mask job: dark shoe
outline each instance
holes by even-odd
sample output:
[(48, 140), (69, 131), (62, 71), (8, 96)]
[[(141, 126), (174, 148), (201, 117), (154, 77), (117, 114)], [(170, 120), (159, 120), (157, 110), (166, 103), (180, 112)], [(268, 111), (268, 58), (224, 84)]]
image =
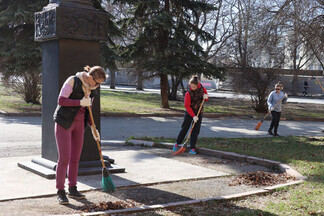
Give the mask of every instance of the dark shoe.
[(85, 197), (86, 196), (82, 194), (78, 191), (76, 186), (72, 186), (74, 187), (69, 187), (69, 197), (77, 199), (84, 199)]
[(275, 138), (276, 137), (277, 137), (281, 136), (277, 133), (274, 133)]
[(268, 133), (270, 135), (274, 135), (270, 129), (269, 128)]
[(59, 204), (64, 205), (70, 204), (69, 203), (69, 201), (67, 197), (66, 196), (65, 190), (58, 190), (57, 192), (58, 198), (57, 198), (59, 202)]

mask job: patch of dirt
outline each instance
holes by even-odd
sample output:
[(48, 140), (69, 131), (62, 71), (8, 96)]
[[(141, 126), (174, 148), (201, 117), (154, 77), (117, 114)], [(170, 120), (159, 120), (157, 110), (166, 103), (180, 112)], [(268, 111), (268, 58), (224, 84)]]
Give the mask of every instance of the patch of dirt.
[(239, 175), (228, 185), (231, 186), (243, 185), (256, 186), (270, 186), (278, 184), (286, 183), (290, 180), (295, 180), (295, 177), (290, 176), (285, 173), (279, 173), (281, 174), (274, 173), (270, 173), (262, 171), (257, 171), (253, 172), (250, 172)]
[(92, 205), (85, 204), (85, 205), (81, 207), (81, 211), (85, 212), (86, 213), (102, 211), (113, 210), (123, 209), (135, 207), (135, 205), (131, 204), (121, 201), (112, 202), (108, 201), (110, 202), (99, 202), (99, 204), (90, 204)]

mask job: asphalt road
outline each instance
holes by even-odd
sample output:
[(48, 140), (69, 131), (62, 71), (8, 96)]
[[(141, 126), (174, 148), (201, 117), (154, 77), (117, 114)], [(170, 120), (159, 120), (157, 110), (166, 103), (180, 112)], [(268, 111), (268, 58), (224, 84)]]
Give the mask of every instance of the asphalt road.
[[(140, 137), (148, 136), (149, 137), (176, 137), (180, 129), (183, 119), (180, 117), (171, 117), (167, 118), (161, 117), (101, 117), (101, 137), (103, 141), (110, 141), (114, 140), (123, 141), (131, 136)], [(0, 116), (0, 150), (2, 153), (0, 157), (4, 155), (9, 154), (8, 156), (22, 154), (26, 151), (33, 151), (37, 153), (41, 146), (41, 117), (16, 117)], [(259, 120), (241, 119), (231, 119), (233, 118), (220, 119), (204, 118), (200, 133), (200, 137), (258, 137), (267, 136), (267, 130), (271, 121), (265, 121), (258, 132), (253, 129)], [(278, 133), (283, 136), (293, 135), (300, 136), (324, 136), (324, 126), (323, 122), (317, 122), (281, 121)], [(12, 151), (16, 153), (7, 153)]]

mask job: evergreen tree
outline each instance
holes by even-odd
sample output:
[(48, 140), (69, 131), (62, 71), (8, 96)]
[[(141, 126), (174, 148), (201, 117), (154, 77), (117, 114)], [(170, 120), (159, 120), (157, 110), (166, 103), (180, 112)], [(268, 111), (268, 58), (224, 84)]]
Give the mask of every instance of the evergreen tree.
[[(34, 41), (34, 13), (43, 10), (41, 9), (50, 2), (47, 0), (6, 0), (0, 2), (0, 63), (5, 80), (10, 80), (12, 85), (18, 93), (21, 93), (22, 98), (27, 102), (38, 103), (41, 95), (41, 91), (39, 86), (40, 82), (41, 62), (41, 43)], [(115, 59), (118, 59), (118, 55), (114, 51), (114, 45), (112, 37), (118, 36), (120, 32), (116, 26), (111, 20), (112, 18), (110, 14), (101, 7), (101, 0), (92, 0), (93, 6), (99, 10), (107, 13), (109, 17), (108, 21), (109, 27), (109, 37), (108, 42), (101, 43), (101, 58), (103, 66), (108, 68), (112, 71), (116, 70)]]
[(199, 13), (207, 13), (215, 8), (208, 4), (202, 2), (185, 0), (184, 1), (168, 0), (141, 0), (137, 1), (129, 0), (116, 0), (117, 3), (127, 4), (131, 7), (130, 16), (120, 21), (124, 29), (132, 29), (132, 31), (127, 31), (131, 34), (137, 33), (137, 37), (126, 45), (122, 57), (130, 62), (134, 62), (137, 71), (140, 70), (149, 71), (151, 77), (156, 76), (160, 77), (162, 108), (169, 108), (168, 97), (168, 75), (172, 75), (181, 80), (195, 74), (203, 74), (208, 77), (221, 77), (222, 73), (215, 65), (205, 61), (206, 54), (200, 44), (210, 39), (210, 35), (204, 31), (199, 29), (194, 23), (194, 14)]
[(41, 52), (39, 43), (34, 42), (34, 13), (41, 10), (49, 2), (45, 0), (12, 0), (10, 1), (4, 1), (0, 6), (1, 11), (0, 14), (0, 64), (3, 69), (5, 79), (9, 80), (9, 79), (13, 80), (12, 84), (17, 92), (22, 94), (23, 99), (27, 102), (35, 103), (39, 103), (40, 95), (41, 95), (39, 86), (40, 80)]
[(92, 0), (93, 6), (100, 11), (106, 13), (108, 17), (108, 40), (100, 44), (100, 51), (101, 65), (106, 68), (110, 69), (110, 77), (111, 81), (110, 86), (111, 89), (115, 89), (115, 73), (118, 69), (117, 68), (116, 62), (121, 60), (120, 56), (117, 54), (118, 46), (114, 41), (114, 39), (122, 37), (122, 33), (114, 21), (112, 21), (116, 18), (109, 12), (107, 7), (103, 7), (103, 1), (107, 2), (104, 0)]

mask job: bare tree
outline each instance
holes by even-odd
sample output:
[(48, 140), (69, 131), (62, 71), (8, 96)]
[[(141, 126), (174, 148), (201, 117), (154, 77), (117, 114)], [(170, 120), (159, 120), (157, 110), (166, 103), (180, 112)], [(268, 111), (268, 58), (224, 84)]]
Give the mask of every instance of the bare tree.
[(315, 58), (321, 66), (322, 69), (324, 69), (324, 25), (323, 27), (324, 19), (324, 13), (323, 15), (324, 7), (324, 2), (319, 0), (311, 0), (307, 2), (309, 5), (307, 9), (307, 14), (309, 18), (310, 19), (304, 20), (300, 20), (301, 24), (301, 29), (303, 30), (300, 31), (301, 35), (305, 38), (305, 46), (309, 48), (312, 51)]
[(203, 18), (203, 23), (205, 23), (204, 27), (206, 31), (210, 33), (212, 37), (212, 40), (207, 41), (206, 45), (206, 49), (208, 54), (208, 60), (219, 56), (219, 54), (222, 49), (226, 44), (227, 40), (233, 36), (234, 32), (233, 25), (231, 25), (231, 17), (233, 12), (234, 2), (225, 0), (210, 0), (210, 4), (211, 2), (218, 9), (209, 14), (205, 14)]
[(230, 38), (227, 44), (226, 48), (229, 54), (228, 57), (233, 60), (224, 62), (225, 65), (234, 67), (234, 69), (229, 69), (229, 72), (232, 72), (233, 82), (232, 82), (234, 90), (238, 92), (247, 93), (251, 95), (251, 106), (258, 112), (266, 112), (267, 110), (266, 98), (273, 84), (278, 78), (276, 71), (277, 69), (282, 67), (284, 60), (284, 47), (282, 41), (282, 28), (275, 23), (268, 21), (273, 19), (273, 15), (266, 10), (269, 9), (268, 2), (253, 0), (237, 0), (235, 3), (235, 12), (232, 16), (232, 23), (235, 33), (234, 37)]
[(320, 11), (323, 10), (323, 3), (317, 0), (300, 0), (296, 1), (290, 0), (276, 0), (276, 6), (271, 9), (268, 9), (268, 12), (274, 14), (272, 21), (283, 27), (284, 31), (283, 39), (285, 40), (285, 65), (294, 70), (292, 85), (292, 95), (297, 95), (297, 84), (299, 70), (307, 68), (314, 59), (317, 59), (323, 67), (323, 56), (320, 54), (323, 53), (323, 27), (321, 27), (323, 21), (318, 21), (323, 19), (323, 16)]
[(246, 93), (250, 95), (251, 99), (250, 106), (257, 112), (267, 112), (268, 110), (267, 101), (267, 97), (272, 87), (274, 82), (278, 80), (278, 76), (276, 72), (276, 68), (264, 68), (246, 67), (241, 69), (239, 72), (234, 72), (233, 75), (234, 90), (237, 92)]

